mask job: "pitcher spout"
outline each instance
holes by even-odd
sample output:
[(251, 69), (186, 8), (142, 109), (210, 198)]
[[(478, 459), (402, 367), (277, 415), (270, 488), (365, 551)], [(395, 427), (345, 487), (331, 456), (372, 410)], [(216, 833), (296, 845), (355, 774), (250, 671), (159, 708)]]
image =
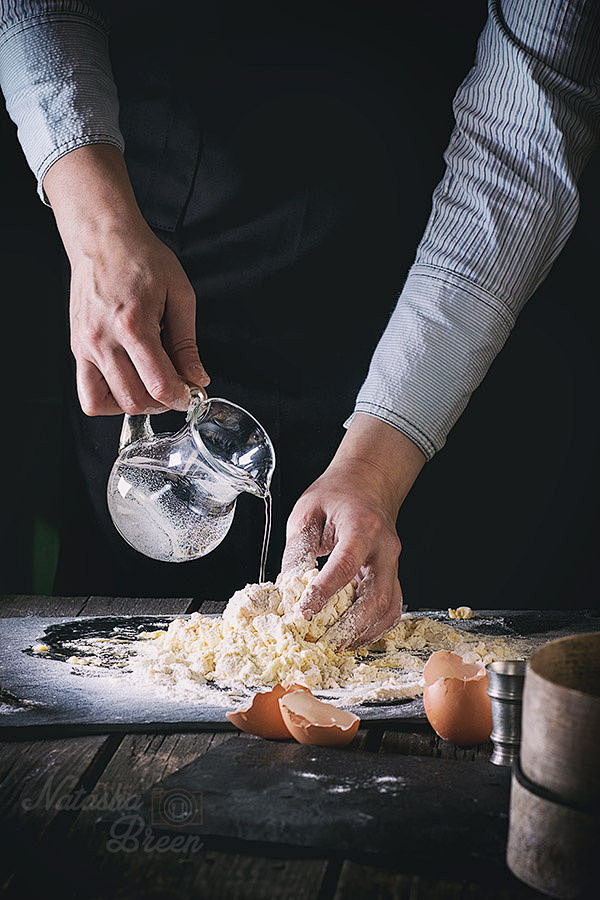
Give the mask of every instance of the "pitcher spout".
[(272, 468), (269, 467), (269, 469), (265, 471), (253, 476), (253, 489), (251, 492), (256, 494), (262, 498), (264, 498), (269, 494), (270, 490), (271, 479), (273, 472)]
[(201, 452), (207, 451), (213, 465), (217, 466), (222, 472), (236, 481), (242, 489), (263, 497), (267, 495), (275, 465), (275, 452), (269, 436), (253, 416), (237, 405), (220, 398), (211, 398), (197, 408), (192, 416), (191, 422), (194, 439)]

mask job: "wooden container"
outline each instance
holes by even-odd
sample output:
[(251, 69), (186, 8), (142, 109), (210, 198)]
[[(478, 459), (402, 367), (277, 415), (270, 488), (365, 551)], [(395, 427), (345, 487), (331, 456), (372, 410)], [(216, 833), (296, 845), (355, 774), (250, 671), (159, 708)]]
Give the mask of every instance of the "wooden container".
[(507, 863), (514, 874), (530, 885), (554, 897), (571, 898), (587, 896), (592, 886), (592, 860), (599, 855), (600, 823), (600, 633), (565, 638), (550, 642), (532, 655), (527, 666), (523, 697), (522, 737), (520, 763), (513, 771)]

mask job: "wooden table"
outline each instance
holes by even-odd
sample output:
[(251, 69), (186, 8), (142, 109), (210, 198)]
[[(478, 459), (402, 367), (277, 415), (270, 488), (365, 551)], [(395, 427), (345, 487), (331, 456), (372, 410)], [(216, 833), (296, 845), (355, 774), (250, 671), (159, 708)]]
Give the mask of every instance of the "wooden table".
[[(131, 898), (142, 897), (279, 898), (324, 900), (328, 898), (458, 898), (465, 900), (542, 897), (506, 873), (491, 883), (442, 879), (385, 864), (378, 865), (311, 851), (262, 846), (242, 849), (223, 841), (187, 843), (184, 847), (157, 844), (158, 835), (148, 831), (146, 846), (140, 841), (128, 851), (111, 852), (105, 823), (99, 822), (102, 812), (92, 807), (103, 797), (138, 797), (161, 779), (232, 737), (230, 733), (126, 733), (0, 742), (0, 802), (1, 826), (0, 881), (5, 895), (24, 897), (46, 896), (50, 885), (66, 897)], [(0, 611), (2, 617), (32, 615), (56, 616), (118, 614), (177, 614), (190, 611), (215, 612), (216, 604), (169, 599), (67, 598), (14, 596), (3, 599)], [(468, 760), (487, 759), (491, 751), (490, 743), (464, 751), (438, 739), (428, 725), (414, 730), (373, 728), (361, 729), (351, 748), (378, 754), (396, 754)]]

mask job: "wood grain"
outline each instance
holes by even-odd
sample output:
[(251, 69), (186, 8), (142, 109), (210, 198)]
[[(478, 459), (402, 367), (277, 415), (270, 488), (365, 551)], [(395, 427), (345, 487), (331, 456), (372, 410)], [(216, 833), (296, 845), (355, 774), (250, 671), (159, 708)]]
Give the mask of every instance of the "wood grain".
[(491, 741), (469, 748), (460, 748), (438, 737), (429, 726), (427, 730), (416, 732), (410, 732), (385, 730), (381, 743), (380, 752), (460, 760), (489, 760), (493, 747)]
[(77, 814), (66, 809), (81, 790), (87, 791), (94, 782), (98, 773), (120, 739), (114, 737), (94, 736), (69, 739), (0, 743), (0, 815), (2, 839), (2, 850), (0, 868), (0, 883), (5, 885), (13, 881), (15, 871), (29, 868), (32, 847), (46, 865), (55, 856), (57, 849), (57, 839), (63, 834), (66, 822)]
[(55, 617), (60, 616), (78, 616), (89, 598), (84, 596), (80, 597), (65, 597), (16, 595), (4, 595), (0, 599), (0, 618), (35, 616)]
[(86, 616), (125, 615), (175, 615), (182, 614), (188, 611), (193, 603), (193, 598), (117, 598), (97, 596), (90, 596), (79, 614)]
[[(145, 823), (147, 830), (138, 830), (147, 842), (146, 850), (141, 846), (130, 852), (115, 852), (111, 836), (121, 833), (107, 822), (99, 823), (94, 812), (82, 812), (69, 830), (69, 844), (77, 857), (83, 856), (94, 877), (93, 897), (130, 898), (132, 884), (143, 884), (144, 897), (162, 897), (194, 895), (215, 897), (282, 898), (316, 897), (326, 866), (325, 860), (255, 858), (249, 854), (226, 853), (206, 848), (198, 838), (181, 834), (179, 848), (158, 850), (155, 846), (161, 835), (152, 831), (152, 823)], [(237, 734), (197, 735), (127, 735), (103, 773), (94, 790), (109, 796), (125, 783), (129, 794), (141, 794), (161, 779), (227, 740), (236, 740)], [(168, 845), (175, 837), (163, 836)]]
[(391, 869), (365, 865), (346, 860), (342, 866), (336, 890), (334, 896), (334, 900), (354, 900), (358, 897), (362, 900), (484, 900), (526, 900), (543, 897), (538, 892), (531, 889), (514, 879), (507, 878), (507, 884), (503, 885), (451, 881), (427, 878), (423, 876), (407, 874)]
[(200, 605), (198, 611), (205, 615), (209, 614), (222, 613), (224, 609), (226, 604), (218, 601), (203, 600)]

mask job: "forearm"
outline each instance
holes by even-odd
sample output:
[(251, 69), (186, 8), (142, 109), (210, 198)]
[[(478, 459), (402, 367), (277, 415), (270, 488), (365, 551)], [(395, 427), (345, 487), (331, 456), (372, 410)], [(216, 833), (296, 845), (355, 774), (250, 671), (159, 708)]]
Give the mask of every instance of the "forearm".
[(190, 392), (184, 382), (206, 385), (209, 380), (199, 359), (195, 335), (196, 302), (194, 292), (177, 258), (154, 234), (142, 216), (135, 199), (122, 154), (115, 147), (97, 144), (75, 150), (57, 160), (44, 178), (44, 188), (51, 201), (57, 224), (71, 263), (70, 319), (71, 323), (71, 346), (77, 362), (77, 385), (82, 408), (88, 415), (134, 414), (163, 411), (167, 408), (188, 409)]
[(599, 50), (600, 8), (595, 0), (489, 0), (490, 16), (478, 43), (476, 64), (457, 92), (453, 105), (456, 122), (445, 156), (447, 167), (444, 177), (434, 192), (432, 213), (415, 259), (417, 264), (455, 273), (481, 288), (517, 314), (546, 275), (564, 245), (576, 221), (579, 208), (577, 181), (598, 140), (600, 123)]
[(521, 308), (546, 275), (573, 228), (578, 210), (577, 180), (598, 139), (600, 100), (598, 73), (598, 4), (587, 0), (492, 0), (490, 17), (479, 42), (476, 64), (455, 97), (456, 127), (445, 155), (448, 170), (434, 193), (432, 214), (395, 310), (373, 356), (369, 373), (357, 399), (356, 410), (377, 416), (404, 432), (430, 458), (439, 450), (508, 337)]
[(122, 153), (116, 147), (99, 143), (76, 149), (63, 156), (50, 168), (43, 181), (43, 188), (51, 203), (63, 242), (70, 258), (79, 253), (88, 252), (109, 234), (117, 232), (124, 234), (146, 227), (133, 192)]
[(371, 491), (382, 507), (387, 510), (394, 522), (400, 508), (426, 461), (425, 457), (415, 444), (398, 429), (371, 415), (356, 413), (327, 471), (329, 475), (336, 474), (349, 479), (360, 478), (368, 482)]

